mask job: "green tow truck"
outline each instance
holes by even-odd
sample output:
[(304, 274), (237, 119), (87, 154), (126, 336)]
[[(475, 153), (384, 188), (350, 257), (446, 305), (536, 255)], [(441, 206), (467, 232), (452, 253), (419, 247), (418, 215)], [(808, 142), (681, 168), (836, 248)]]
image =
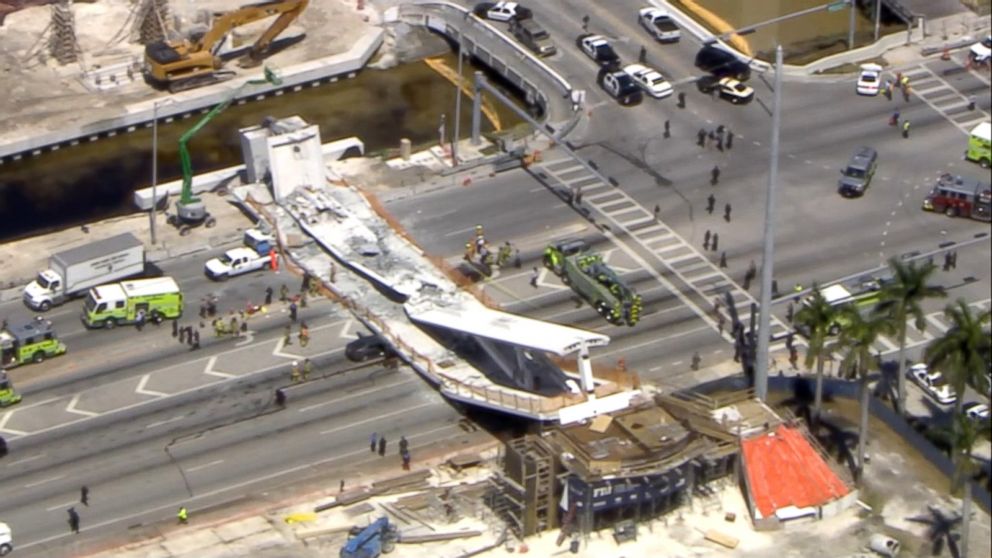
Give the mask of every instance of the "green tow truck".
[(602, 256), (590, 252), (585, 241), (578, 239), (570, 239), (554, 243), (545, 248), (543, 264), (590, 304), (599, 313), (612, 324), (634, 326), (639, 320), (642, 307), (642, 297), (635, 292), (603, 261)]
[(67, 347), (58, 339), (50, 321), (38, 315), (37, 317), (10, 324), (5, 323), (0, 331), (0, 366), (6, 369), (29, 363), (40, 363), (46, 358), (60, 355), (66, 353)]

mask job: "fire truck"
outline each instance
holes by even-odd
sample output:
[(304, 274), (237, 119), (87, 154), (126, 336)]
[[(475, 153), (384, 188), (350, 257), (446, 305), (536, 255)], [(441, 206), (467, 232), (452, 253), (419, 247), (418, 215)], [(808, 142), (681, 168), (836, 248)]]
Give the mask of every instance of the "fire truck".
[(929, 211), (940, 212), (950, 217), (968, 217), (981, 221), (992, 221), (992, 185), (979, 180), (945, 173), (940, 178), (923, 202), (923, 209)]

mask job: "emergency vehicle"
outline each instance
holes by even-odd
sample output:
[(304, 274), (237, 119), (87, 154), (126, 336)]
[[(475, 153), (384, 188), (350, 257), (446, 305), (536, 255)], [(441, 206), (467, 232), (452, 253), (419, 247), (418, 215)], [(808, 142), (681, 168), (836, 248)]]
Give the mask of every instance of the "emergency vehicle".
[(154, 323), (159, 323), (164, 319), (176, 319), (181, 317), (183, 309), (183, 296), (176, 281), (170, 277), (155, 278), (129, 281), (95, 287), (90, 290), (84, 305), (82, 320), (87, 327), (110, 329), (118, 325), (140, 322), (139, 315)]
[(9, 406), (18, 403), (22, 400), (22, 396), (16, 392), (7, 375), (7, 371), (0, 367), (0, 408)]
[(60, 355), (66, 352), (66, 346), (57, 339), (51, 321), (38, 316), (34, 318), (11, 324), (5, 324), (0, 333), (0, 366), (10, 368), (29, 363), (40, 363), (46, 358)]
[(984, 122), (979, 124), (970, 132), (968, 147), (964, 157), (969, 161), (976, 162), (983, 168), (989, 168), (992, 163), (992, 122)]
[(981, 221), (992, 221), (992, 185), (979, 180), (945, 173), (939, 179), (931, 191), (924, 200), (922, 206), (924, 210), (943, 213), (950, 217), (967, 217)]

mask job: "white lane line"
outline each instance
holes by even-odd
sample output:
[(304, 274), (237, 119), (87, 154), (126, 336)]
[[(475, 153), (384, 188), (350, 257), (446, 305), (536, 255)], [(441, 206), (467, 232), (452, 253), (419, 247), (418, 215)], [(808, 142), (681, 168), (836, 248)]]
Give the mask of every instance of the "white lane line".
[(655, 366), (650, 368), (649, 367), (649, 372), (655, 372), (660, 370), (664, 367), (660, 366)]
[(213, 368), (216, 363), (217, 357), (215, 356), (211, 356), (206, 365), (204, 370), (204, 374), (211, 375), (223, 378), (232, 378), (236, 377), (236, 375), (218, 371), (213, 370)]
[(382, 390), (388, 388), (407, 384), (416, 381), (423, 381), (414, 377), (405, 379), (403, 381), (382, 385), (369, 389), (356, 392), (350, 392), (344, 396), (337, 398), (324, 401), (299, 408), (298, 412), (302, 413), (328, 405), (333, 404), (342, 400)]
[(46, 512), (50, 512), (58, 510), (61, 511), (79, 504), (79, 502), (75, 500), (66, 503), (58, 504), (46, 508)]
[(147, 373), (142, 376), (137, 387), (136, 386), (135, 392), (139, 394), (154, 396), (159, 397), (164, 397), (169, 395), (169, 394), (152, 390), (144, 389), (147, 383), (151, 376), (151, 373)]
[(80, 398), (82, 394), (80, 393), (74, 395), (67, 406), (65, 407), (65, 411), (69, 413), (79, 414), (84, 416), (88, 416), (90, 417), (99, 415), (99, 413), (77, 409), (75, 408), (78, 403)]
[(708, 325), (705, 325), (670, 335), (656, 338), (634, 345), (619, 347), (615, 350), (611, 351), (597, 351), (596, 356), (600, 357), (607, 356), (623, 351), (631, 351), (645, 346), (652, 345), (693, 334), (702, 331), (711, 331), (714, 329)]
[(224, 463), (224, 459), (219, 459), (207, 463), (191, 467), (185, 468), (185, 472), (189, 473), (204, 469)]
[(8, 468), (24, 463), (40, 459), (46, 456), (47, 454), (41, 453), (14, 461), (7, 464)]
[(355, 426), (362, 425), (390, 417), (409, 413), (414, 410), (428, 406), (435, 405), (435, 402), (427, 402), (416, 406), (397, 410), (393, 412), (382, 415), (378, 415), (362, 421), (352, 422), (332, 429), (321, 431), (320, 434), (323, 435), (329, 434), (352, 428)]
[(187, 415), (180, 415), (167, 419), (150, 423), (145, 426), (145, 429), (149, 429), (153, 428), (174, 422), (184, 419)]
[(65, 477), (64, 473), (63, 475), (59, 475), (54, 477), (50, 477), (39, 481), (37, 481), (23, 485), (25, 489), (26, 488), (32, 488), (36, 486), (40, 486), (40, 485), (59, 480)]
[(443, 235), (446, 237), (457, 236), (467, 234), (475, 231), (475, 226), (473, 226), (463, 229), (452, 231)]
[(351, 328), (358, 323), (356, 319), (350, 318), (344, 321), (344, 323), (339, 333), (339, 337), (345, 339), (352, 340)]

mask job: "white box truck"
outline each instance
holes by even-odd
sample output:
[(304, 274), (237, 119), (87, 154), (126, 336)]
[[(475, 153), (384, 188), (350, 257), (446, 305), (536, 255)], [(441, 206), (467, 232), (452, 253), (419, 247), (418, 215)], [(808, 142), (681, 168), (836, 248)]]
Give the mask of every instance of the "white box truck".
[(75, 296), (85, 295), (89, 289), (95, 286), (143, 274), (146, 266), (144, 244), (131, 233), (125, 233), (51, 255), (49, 268), (39, 273), (35, 280), (28, 284), (24, 291), (23, 300), (28, 307), (43, 312)]

